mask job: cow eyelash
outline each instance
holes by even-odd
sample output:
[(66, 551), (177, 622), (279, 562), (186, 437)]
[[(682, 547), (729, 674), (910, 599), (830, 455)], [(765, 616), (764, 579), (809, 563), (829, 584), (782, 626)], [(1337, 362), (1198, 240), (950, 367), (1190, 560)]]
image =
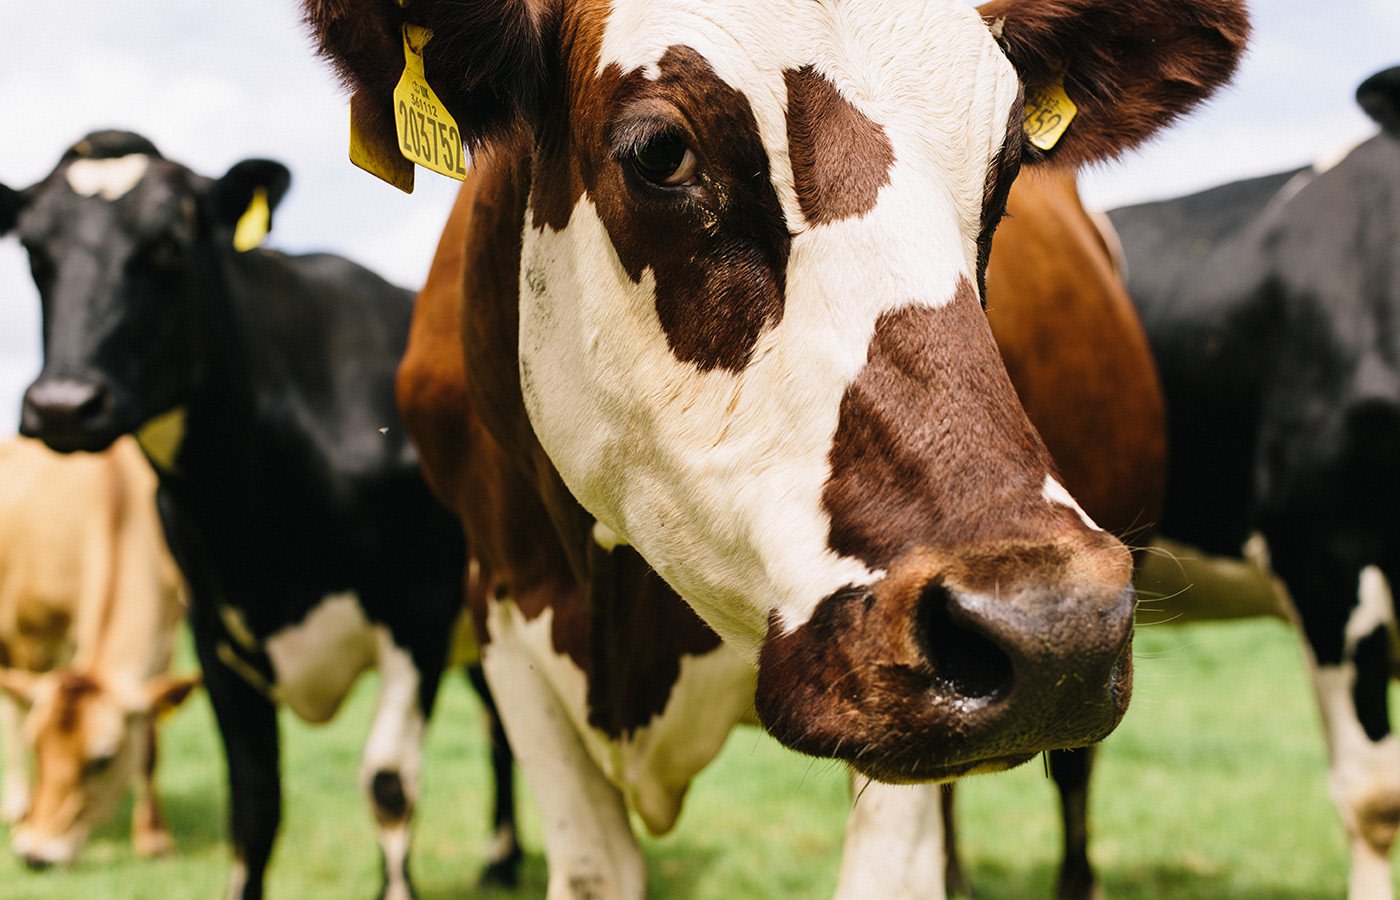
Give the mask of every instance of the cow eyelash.
[(668, 120), (659, 117), (649, 116), (629, 122), (617, 128), (611, 136), (612, 154), (615, 162), (628, 168), (649, 185), (665, 189), (672, 189), (690, 186), (696, 183), (699, 166), (698, 155), (683, 132)]

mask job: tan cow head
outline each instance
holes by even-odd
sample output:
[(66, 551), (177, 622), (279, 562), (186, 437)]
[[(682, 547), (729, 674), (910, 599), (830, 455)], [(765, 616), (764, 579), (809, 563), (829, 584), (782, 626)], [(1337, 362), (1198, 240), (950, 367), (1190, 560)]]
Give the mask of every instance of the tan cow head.
[[(1017, 764), (1040, 750), (1098, 741), (1121, 719), (1131, 690), (1129, 553), (1090, 522), (1064, 488), (1009, 383), (978, 301), (988, 247), (1020, 164), (1079, 165), (1132, 147), (1201, 99), (1233, 72), (1248, 26), (1241, 4), (1232, 0), (999, 0), (977, 10), (958, 0), (413, 0), (306, 0), (308, 22), (352, 89), (363, 128), (393, 138), (390, 94), (402, 68), (401, 25), (427, 26), (426, 75), (473, 145), (516, 154), (530, 191), (520, 233), (518, 348), (467, 348), (518, 370), (523, 403), (537, 437), (569, 488), (609, 535), (630, 543), (716, 631), (759, 663), (758, 713), (776, 737), (799, 750), (846, 759), (878, 779), (929, 779)], [(1080, 112), (1051, 150), (1031, 148), (1022, 131), (1024, 99), (1061, 84)]]
[(135, 777), (150, 772), (153, 732), (158, 715), (180, 705), (200, 679), (160, 675), (143, 683), (109, 684), (79, 672), (60, 670), (39, 674), (10, 669), (0, 671), (0, 688), (14, 696), (25, 709), (23, 739), (34, 754), (35, 775), (29, 810), (11, 835), (12, 850), (33, 867), (74, 863), (91, 831), (108, 819)]

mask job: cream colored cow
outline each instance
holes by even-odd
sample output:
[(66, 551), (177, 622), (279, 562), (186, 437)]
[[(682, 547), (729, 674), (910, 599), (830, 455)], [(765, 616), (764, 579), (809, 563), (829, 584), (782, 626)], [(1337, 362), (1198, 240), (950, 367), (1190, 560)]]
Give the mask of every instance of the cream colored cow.
[[(184, 700), (198, 680), (166, 675), (183, 609), (183, 583), (164, 543), (155, 503), (155, 477), (134, 440), (124, 438), (103, 453), (62, 456), (29, 439), (15, 438), (0, 444), (0, 665), (0, 724), (5, 740), (3, 817), (15, 825), (10, 839), (14, 850), (32, 867), (73, 862), (91, 830), (109, 816), (133, 778), (138, 793), (133, 815), (133, 840), (138, 853), (154, 856), (174, 848), (160, 813), (153, 780), (156, 714)], [(26, 774), (25, 744), (34, 752), (33, 787)]]

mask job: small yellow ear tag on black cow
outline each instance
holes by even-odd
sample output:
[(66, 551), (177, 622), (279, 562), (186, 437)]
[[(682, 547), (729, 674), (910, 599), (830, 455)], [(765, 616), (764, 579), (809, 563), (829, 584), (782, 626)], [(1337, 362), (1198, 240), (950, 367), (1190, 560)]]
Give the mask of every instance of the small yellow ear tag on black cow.
[(254, 190), (253, 196), (247, 208), (236, 222), (233, 238), (233, 247), (239, 252), (245, 252), (258, 247), (270, 231), (271, 212), (265, 188), (259, 187)]
[(138, 429), (135, 435), (138, 444), (148, 459), (158, 471), (169, 473), (174, 471), (175, 462), (184, 439), (187, 414), (187, 407), (179, 406), (157, 416), (147, 422)]
[(403, 26), (405, 69), (393, 93), (395, 119), (400, 150), (404, 157), (438, 173), (460, 180), (466, 177), (465, 155), (461, 135), (456, 122), (428, 84), (424, 67), (423, 48), (432, 36), (432, 32), (424, 27), (408, 24)]
[(1054, 83), (1038, 89), (1028, 88), (1025, 97), (1024, 128), (1031, 144), (1044, 151), (1052, 149), (1064, 134), (1077, 113), (1077, 107), (1065, 93), (1062, 79), (1057, 79)]

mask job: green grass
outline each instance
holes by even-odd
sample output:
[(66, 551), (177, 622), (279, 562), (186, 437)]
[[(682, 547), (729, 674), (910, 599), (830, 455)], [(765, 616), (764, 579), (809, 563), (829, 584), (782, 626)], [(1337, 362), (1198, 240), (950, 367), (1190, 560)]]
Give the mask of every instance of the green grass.
[[(1327, 797), (1320, 731), (1296, 641), (1284, 626), (1266, 622), (1141, 630), (1138, 636), (1137, 691), (1126, 721), (1103, 748), (1093, 787), (1093, 857), (1110, 898), (1337, 898), (1344, 892), (1346, 856), (1340, 828)], [(835, 881), (847, 794), (845, 773), (835, 764), (792, 756), (754, 728), (735, 731), (722, 756), (695, 784), (676, 833), (646, 842), (653, 896), (667, 898), (817, 898), (829, 896)], [(30, 874), (7, 854), (0, 854), (0, 898), (212, 898), (222, 895), (225, 877), (223, 770), (208, 703), (199, 694), (166, 727), (160, 777), (179, 856), (146, 862), (132, 855), (124, 821), (94, 837), (80, 863), (70, 870)], [(333, 724), (314, 728), (284, 717), (284, 820), (268, 890), (273, 899), (371, 897), (378, 885), (378, 861), (371, 819), (356, 787), (357, 760), (373, 706), (374, 682), (367, 677)], [(461, 677), (450, 677), (429, 735), (413, 862), (415, 879), (424, 899), (471, 896), (485, 842), (486, 750), (474, 700)], [(1058, 860), (1058, 815), (1052, 785), (1037, 762), (1013, 772), (971, 779), (959, 791), (960, 831), (967, 868), (980, 898), (1049, 897)], [(536, 814), (526, 798), (524, 829), (529, 852), (521, 896), (542, 896), (545, 876)]]

